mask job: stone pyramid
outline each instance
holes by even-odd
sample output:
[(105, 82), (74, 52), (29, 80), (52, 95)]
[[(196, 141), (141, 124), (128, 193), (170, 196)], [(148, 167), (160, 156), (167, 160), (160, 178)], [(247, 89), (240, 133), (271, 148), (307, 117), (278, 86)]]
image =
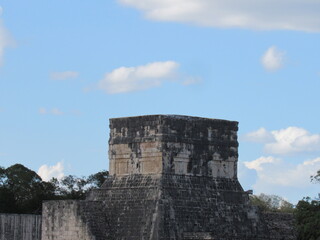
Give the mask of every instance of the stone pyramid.
[(80, 240), (131, 239), (159, 239), (163, 240), (178, 239), (250, 240), (282, 239), (284, 233), (272, 232), (258, 208), (250, 205), (248, 193), (243, 190), (237, 178), (238, 144), (237, 138), (238, 122), (232, 121), (175, 115), (151, 115), (143, 116), (110, 119), (109, 160), (109, 166), (110, 175), (100, 189), (93, 190), (85, 201), (53, 201), (45, 202), (43, 206), (42, 235), (42, 240)]

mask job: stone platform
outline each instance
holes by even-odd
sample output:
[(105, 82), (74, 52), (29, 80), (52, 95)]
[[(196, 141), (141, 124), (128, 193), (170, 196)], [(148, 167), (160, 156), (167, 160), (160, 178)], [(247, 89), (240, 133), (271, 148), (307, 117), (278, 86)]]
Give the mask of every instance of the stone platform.
[[(43, 204), (42, 234), (42, 240), (62, 240), (151, 239), (167, 240), (172, 239), (254, 240), (293, 239), (293, 234), (289, 234), (291, 226), (284, 232), (267, 223), (272, 220), (273, 216), (264, 217), (256, 207), (250, 205), (248, 195), (242, 188), (237, 178), (238, 145), (237, 138), (238, 123), (234, 121), (172, 115), (151, 115), (134, 117), (110, 119), (109, 159), (110, 165), (110, 175), (100, 189), (93, 190), (85, 201), (50, 201)], [(281, 222), (285, 225), (289, 221), (285, 220)]]

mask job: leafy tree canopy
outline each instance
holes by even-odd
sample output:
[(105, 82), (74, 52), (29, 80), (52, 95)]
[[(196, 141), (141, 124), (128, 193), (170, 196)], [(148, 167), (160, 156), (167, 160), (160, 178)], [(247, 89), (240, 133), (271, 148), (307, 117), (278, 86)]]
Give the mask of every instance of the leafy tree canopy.
[(281, 197), (276, 195), (271, 195), (263, 194), (263, 193), (259, 195), (254, 195), (250, 196), (250, 200), (252, 204), (257, 206), (263, 211), (267, 211), (284, 212), (288, 212), (292, 213), (294, 210), (293, 204), (292, 204)]
[(320, 201), (318, 200), (310, 200), (312, 199), (307, 197), (302, 200), (297, 204), (295, 213), (298, 233), (298, 240), (316, 240), (320, 239)]
[(16, 164), (7, 168), (0, 167), (0, 212), (5, 213), (41, 213), (42, 201), (45, 200), (68, 199), (84, 199), (87, 192), (94, 188), (100, 187), (108, 175), (108, 171), (103, 171), (93, 174), (88, 177), (79, 177), (71, 175), (65, 177), (59, 180), (54, 178), (49, 182), (43, 181), (37, 173), (20, 164)]
[(312, 176), (311, 177), (311, 182), (318, 183), (320, 183), (320, 170), (318, 170), (316, 175)]
[(109, 174), (109, 172), (105, 170), (104, 170), (97, 173), (93, 174), (88, 177), (79, 177), (72, 175), (65, 176), (65, 177), (59, 180), (55, 178), (51, 180), (51, 183), (55, 186), (56, 196), (60, 199), (84, 199), (86, 195), (91, 189), (98, 188), (102, 185), (106, 178)]
[[(309, 197), (304, 198), (297, 204), (295, 212), (296, 222), (298, 233), (298, 240), (320, 240), (320, 195), (318, 199), (312, 199)], [(311, 182), (320, 184), (320, 170), (318, 170), (315, 176), (311, 176)]]
[(16, 164), (6, 169), (2, 168), (0, 170), (0, 189), (1, 193), (0, 202), (0, 212), (32, 213), (36, 213), (41, 210), (41, 206), (42, 200), (49, 199), (54, 196), (54, 186), (50, 183), (44, 182), (38, 174), (31, 170), (20, 164)]

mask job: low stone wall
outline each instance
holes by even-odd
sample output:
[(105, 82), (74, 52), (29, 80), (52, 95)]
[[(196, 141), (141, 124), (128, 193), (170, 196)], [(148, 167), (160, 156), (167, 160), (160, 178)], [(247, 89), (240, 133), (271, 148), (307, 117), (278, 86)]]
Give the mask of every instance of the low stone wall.
[(90, 232), (87, 226), (88, 221), (84, 222), (83, 219), (83, 212), (84, 210), (82, 206), (84, 201), (70, 200), (63, 200), (59, 201), (47, 201), (43, 203), (42, 218), (42, 240), (80, 240), (93, 240), (94, 238)]
[(41, 240), (41, 215), (14, 214), (0, 214), (0, 240)]
[(270, 233), (271, 239), (278, 240), (296, 240), (297, 238), (297, 233), (295, 227), (295, 220), (293, 214), (287, 213), (286, 213), (265, 212), (262, 217), (266, 223), (268, 230)]

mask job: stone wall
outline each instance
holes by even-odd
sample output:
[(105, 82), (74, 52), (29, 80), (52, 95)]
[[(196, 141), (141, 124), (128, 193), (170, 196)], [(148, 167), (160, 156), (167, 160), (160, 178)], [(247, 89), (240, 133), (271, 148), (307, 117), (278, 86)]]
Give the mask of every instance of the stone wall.
[(110, 132), (109, 149), (110, 175), (145, 174), (156, 174), (161, 173), (168, 174), (191, 175), (231, 178), (237, 178), (238, 145), (237, 138), (238, 122), (232, 121), (185, 116), (171, 115), (152, 115), (146, 116), (110, 119)]
[(98, 219), (105, 219), (102, 225), (109, 226), (108, 231), (103, 239), (159, 239), (163, 240), (176, 239), (186, 239), (253, 240), (269, 240), (270, 235), (263, 221), (260, 217), (260, 211), (255, 207), (250, 205), (247, 194), (243, 191), (238, 181), (234, 179), (222, 178), (213, 179), (209, 177), (174, 175), (165, 174), (159, 175), (148, 175), (136, 174), (126, 176), (109, 177), (102, 188), (92, 191), (88, 198), (92, 202), (96, 201), (103, 209), (104, 217), (100, 215)]
[(69, 200), (62, 201), (47, 201), (43, 203), (42, 218), (42, 240), (80, 240), (94, 240), (90, 232), (87, 227), (87, 224), (83, 221), (82, 214), (81, 201)]
[(287, 213), (285, 213), (265, 212), (262, 216), (267, 225), (268, 231), (270, 232), (270, 236), (275, 240), (293, 240), (297, 239), (297, 233), (295, 227), (294, 229), (295, 223), (293, 214)]
[(15, 214), (0, 214), (0, 240), (41, 240), (41, 215)]
[(161, 180), (160, 175), (147, 175), (138, 174), (121, 177), (109, 177), (104, 184), (102, 188), (92, 191), (88, 198), (91, 202), (95, 202), (101, 206), (102, 206), (104, 216), (99, 215), (99, 219), (104, 221), (103, 225), (108, 227), (104, 237), (98, 239), (158, 239), (154, 235), (158, 230), (157, 224), (159, 214), (158, 209), (158, 205), (162, 198), (161, 191)]

